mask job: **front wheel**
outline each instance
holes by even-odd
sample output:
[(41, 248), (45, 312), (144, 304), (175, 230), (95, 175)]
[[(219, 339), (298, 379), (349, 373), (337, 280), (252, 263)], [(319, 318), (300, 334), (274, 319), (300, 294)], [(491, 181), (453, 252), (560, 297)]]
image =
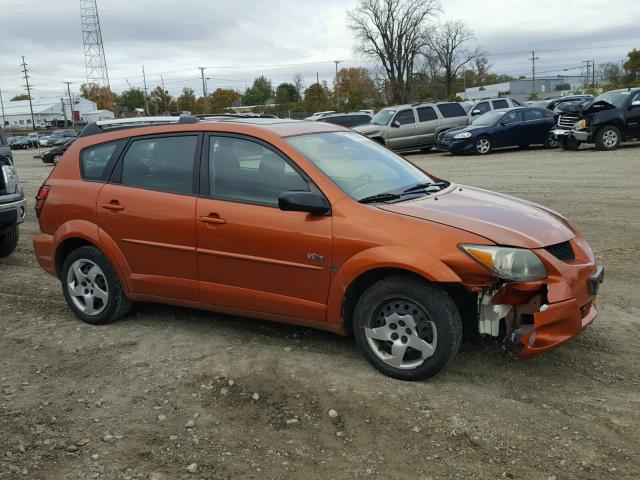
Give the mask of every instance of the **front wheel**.
[(18, 225), (15, 225), (6, 232), (0, 235), (0, 258), (7, 256), (13, 252), (17, 246), (19, 238), (19, 229)]
[(475, 146), (476, 152), (482, 155), (485, 155), (491, 152), (492, 147), (492, 143), (490, 137), (482, 136), (476, 140)]
[(444, 290), (419, 279), (407, 276), (391, 276), (378, 281), (366, 290), (357, 303), (354, 314), (354, 334), (357, 346), (365, 358), (377, 369), (386, 375), (397, 379), (414, 381), (429, 378), (441, 371), (458, 351), (462, 337), (462, 322), (455, 304)]
[(600, 150), (613, 150), (617, 148), (620, 144), (621, 140), (621, 135), (620, 131), (617, 127), (609, 125), (602, 127), (597, 131), (595, 135), (595, 139), (596, 147)]
[(64, 262), (60, 276), (64, 295), (68, 305), (77, 317), (89, 324), (99, 325), (113, 322), (126, 315), (132, 306), (132, 302), (125, 297), (118, 277), (110, 262), (100, 250), (93, 246), (83, 246), (70, 253)]

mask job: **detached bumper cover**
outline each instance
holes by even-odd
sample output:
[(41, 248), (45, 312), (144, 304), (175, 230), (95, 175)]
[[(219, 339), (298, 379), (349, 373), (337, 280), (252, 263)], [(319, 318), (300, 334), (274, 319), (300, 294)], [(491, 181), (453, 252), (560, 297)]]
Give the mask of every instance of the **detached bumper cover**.
[(584, 142), (588, 142), (590, 136), (588, 131), (584, 130), (564, 129), (560, 128), (556, 128), (550, 131), (558, 137), (566, 137), (570, 136), (580, 141)]

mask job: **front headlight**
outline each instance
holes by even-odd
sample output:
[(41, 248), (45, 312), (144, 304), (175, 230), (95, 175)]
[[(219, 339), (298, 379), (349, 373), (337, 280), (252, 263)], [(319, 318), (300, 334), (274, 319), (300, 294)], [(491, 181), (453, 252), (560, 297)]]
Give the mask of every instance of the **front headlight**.
[(2, 174), (6, 191), (7, 194), (11, 194), (16, 193), (18, 186), (18, 178), (14, 168), (12, 165), (2, 165)]
[(457, 139), (462, 139), (469, 138), (473, 135), (469, 132), (462, 132), (457, 134), (452, 138)]
[(534, 252), (528, 249), (494, 246), (462, 244), (459, 246), (473, 259), (496, 276), (505, 280), (518, 281), (530, 281), (542, 279), (547, 276), (547, 272), (541, 261)]
[(574, 128), (578, 130), (582, 130), (587, 128), (586, 124), (586, 120), (582, 119), (584, 120), (580, 120), (574, 124)]

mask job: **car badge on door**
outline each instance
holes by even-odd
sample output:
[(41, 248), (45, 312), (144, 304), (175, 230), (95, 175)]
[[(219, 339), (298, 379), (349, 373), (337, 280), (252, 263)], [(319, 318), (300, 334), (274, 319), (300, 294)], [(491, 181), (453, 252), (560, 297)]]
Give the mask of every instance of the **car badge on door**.
[(315, 261), (322, 261), (324, 258), (324, 256), (316, 253), (308, 253), (307, 256), (308, 259)]

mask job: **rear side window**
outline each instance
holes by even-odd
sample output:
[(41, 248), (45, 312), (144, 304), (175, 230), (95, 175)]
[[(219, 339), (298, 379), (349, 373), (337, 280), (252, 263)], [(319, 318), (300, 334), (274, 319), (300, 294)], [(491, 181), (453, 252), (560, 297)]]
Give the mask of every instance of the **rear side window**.
[(465, 111), (461, 105), (457, 103), (447, 103), (443, 104), (436, 105), (440, 112), (445, 118), (458, 117), (462, 117), (466, 115)]
[(496, 100), (492, 101), (493, 107), (495, 109), (504, 109), (509, 108), (508, 102), (506, 100), (502, 99), (503, 100)]
[(193, 188), (194, 180), (193, 176), (195, 155), (198, 139), (197, 135), (177, 136), (148, 138), (133, 141), (127, 150), (122, 163), (122, 171), (121, 184), (129, 186), (150, 189), (164, 192), (184, 194), (194, 194)]
[(117, 142), (112, 142), (110, 143), (102, 144), (87, 148), (83, 150), (80, 156), (82, 177), (88, 180), (106, 181), (106, 177), (108, 173), (106, 168), (113, 156), (117, 148), (118, 144)]
[(415, 123), (415, 117), (413, 111), (414, 110), (404, 110), (397, 113), (394, 119), (394, 123), (396, 121), (400, 123), (402, 125)]
[(524, 111), (524, 120), (527, 121), (536, 120), (540, 120), (544, 118), (544, 116), (542, 112), (538, 110), (531, 109), (527, 109), (525, 110)]
[(417, 108), (417, 110), (419, 122), (422, 122), (436, 120), (438, 119), (437, 113), (435, 111), (432, 107), (419, 107), (421, 108)]

